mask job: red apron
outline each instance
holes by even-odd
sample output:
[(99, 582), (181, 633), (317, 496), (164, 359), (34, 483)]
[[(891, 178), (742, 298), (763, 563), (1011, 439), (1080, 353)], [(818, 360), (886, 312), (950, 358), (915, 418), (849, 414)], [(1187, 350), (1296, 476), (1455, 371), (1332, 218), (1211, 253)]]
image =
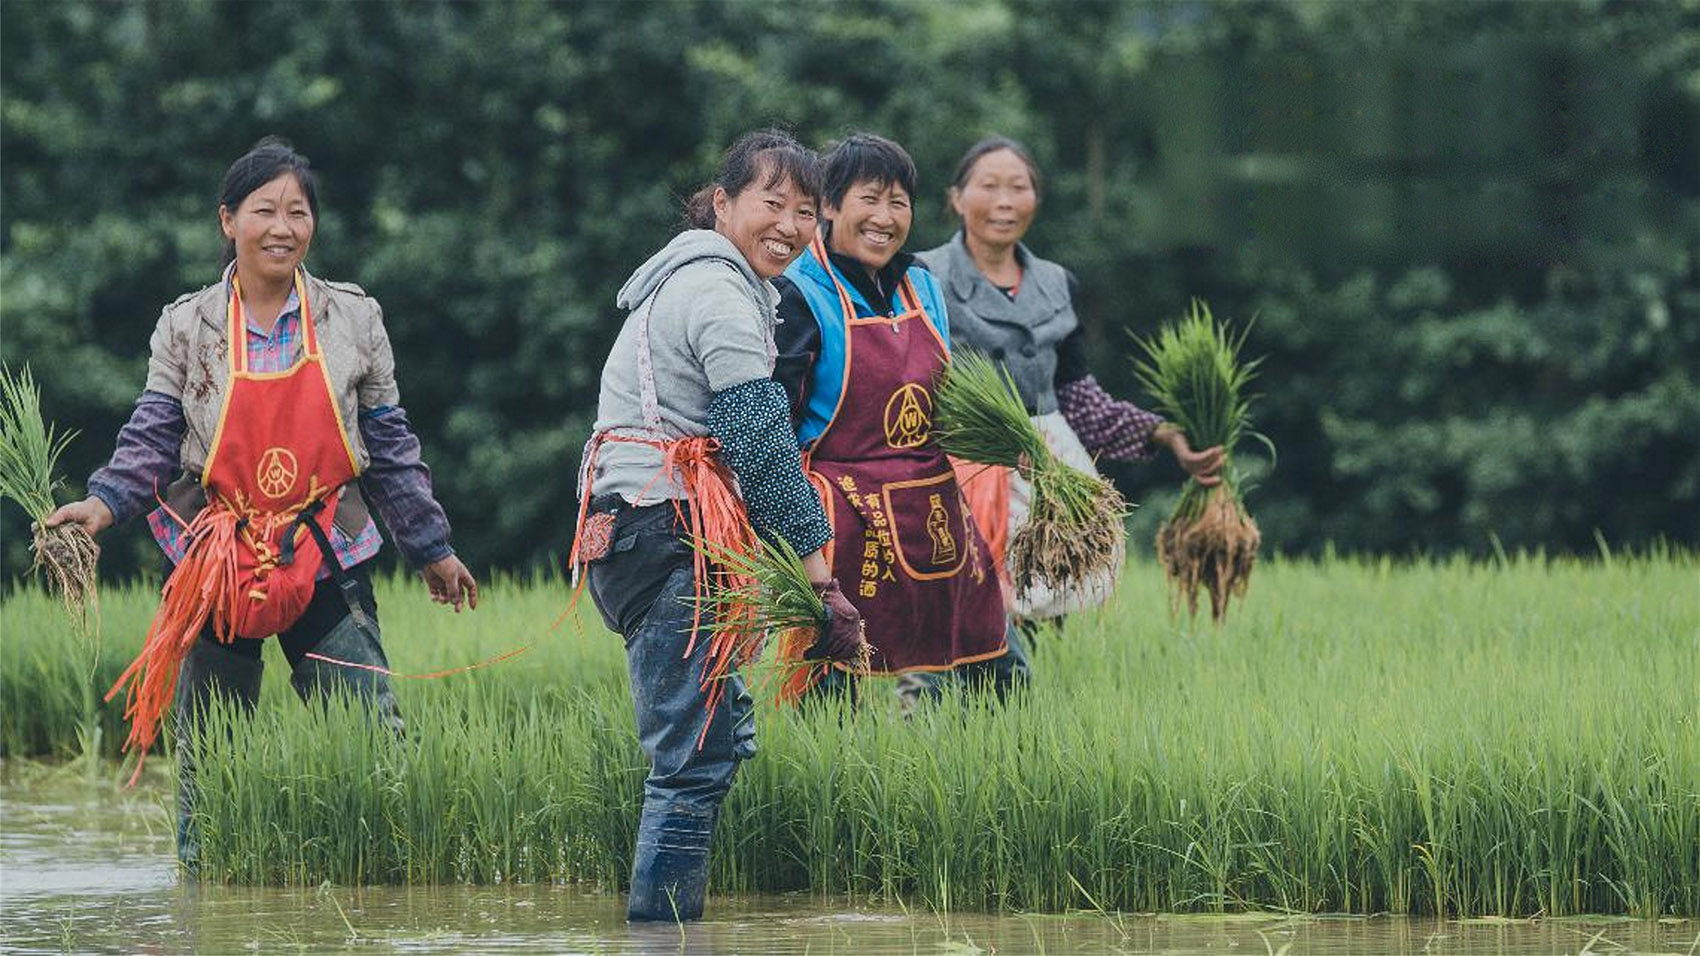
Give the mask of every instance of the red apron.
[(217, 427), (201, 478), (208, 503), (184, 531), (190, 541), (184, 557), (167, 580), (143, 650), (108, 694), (108, 699), (129, 683), (126, 716), (133, 720), (128, 745), (144, 752), (157, 734), (157, 722), (170, 702), (180, 663), (209, 620), (219, 640), (269, 637), (293, 625), (308, 607), (325, 556), (304, 523), (311, 521), (328, 537), (342, 487), (358, 473), (319, 346), (301, 272), (295, 278), (304, 346), (302, 357), (285, 372), (265, 373), (249, 371), (240, 287), (234, 276), (227, 309), (229, 376)]
[(833, 269), (819, 237), (809, 247), (837, 288), (845, 330), (845, 378), (838, 411), (808, 453), (809, 476), (820, 492), (835, 535), (828, 555), (834, 574), (866, 622), (874, 674), (940, 669), (1006, 654), (1004, 605), (990, 552), (967, 510), (949, 461), (931, 435), (932, 384), (948, 362), (946, 347), (906, 276), (898, 289), (904, 311), (894, 316), (857, 317), (849, 293)]
[[(267, 638), (295, 624), (310, 602), (324, 557), (301, 522), (310, 520), (319, 525), (328, 540), (342, 486), (359, 475), (318, 344), (300, 273), (296, 277), (305, 352), (288, 370), (271, 374), (248, 371), (245, 322), (236, 278), (228, 310), (231, 372), (216, 433), (201, 479), (211, 506), (221, 506), (238, 515), (236, 561), (238, 590), (222, 607), (215, 604), (215, 627), (243, 638)], [(320, 502), (317, 513), (307, 517), (300, 512)]]

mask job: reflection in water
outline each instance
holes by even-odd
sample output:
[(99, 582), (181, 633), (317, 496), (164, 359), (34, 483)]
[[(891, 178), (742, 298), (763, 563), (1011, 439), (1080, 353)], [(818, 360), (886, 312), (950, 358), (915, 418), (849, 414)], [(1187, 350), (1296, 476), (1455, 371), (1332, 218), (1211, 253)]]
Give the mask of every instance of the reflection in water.
[(152, 954), (207, 953), (820, 954), (964, 956), (1016, 953), (1407, 954), (1700, 953), (1700, 921), (1561, 920), (1549, 921), (1446, 921), (1394, 918), (1288, 918), (1264, 915), (1182, 916), (937, 914), (806, 896), (710, 897), (708, 921), (686, 927), (627, 925), (621, 897), (575, 886), (434, 886), (297, 889), (180, 885), (175, 868), (164, 770), (133, 791), (121, 791), (110, 781), (91, 788), (80, 774), (31, 764), (0, 768), (0, 953), (118, 952)]

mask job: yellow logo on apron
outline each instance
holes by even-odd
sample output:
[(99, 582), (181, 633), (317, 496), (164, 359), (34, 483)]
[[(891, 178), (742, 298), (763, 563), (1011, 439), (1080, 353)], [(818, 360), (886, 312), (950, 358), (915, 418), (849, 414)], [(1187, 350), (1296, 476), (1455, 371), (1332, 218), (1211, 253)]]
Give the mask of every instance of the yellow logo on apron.
[(261, 492), (272, 498), (280, 498), (288, 494), (295, 485), (298, 474), (298, 464), (295, 455), (286, 448), (275, 446), (266, 450), (262, 455), (256, 471), (256, 485)]
[(951, 533), (949, 517), (943, 506), (941, 494), (930, 494), (929, 499), (929, 510), (926, 522), (926, 529), (933, 546), (932, 561), (936, 566), (955, 563), (957, 555), (957, 547), (955, 539)]
[(884, 428), (887, 444), (896, 449), (914, 448), (923, 445), (929, 439), (931, 399), (929, 394), (920, 384), (908, 383), (894, 391), (886, 406), (884, 416)]

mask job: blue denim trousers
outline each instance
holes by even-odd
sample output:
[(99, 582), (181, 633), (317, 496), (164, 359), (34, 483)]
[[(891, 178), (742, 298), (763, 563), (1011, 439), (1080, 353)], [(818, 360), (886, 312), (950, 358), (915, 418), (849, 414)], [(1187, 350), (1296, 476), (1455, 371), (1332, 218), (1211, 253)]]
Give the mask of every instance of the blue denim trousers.
[(738, 764), (756, 752), (753, 702), (741, 677), (729, 673), (726, 690), (712, 714), (707, 709), (702, 677), (708, 654), (710, 616), (705, 612), (702, 628), (693, 635), (694, 597), (693, 554), (671, 503), (641, 507), (595, 502), (616, 514), (609, 553), (590, 565), (589, 591), (607, 626), (624, 637), (639, 741), (652, 766), (645, 785), (646, 805), (715, 810), (730, 787)]
[(727, 674), (725, 691), (711, 713), (702, 677), (709, 654), (708, 616), (694, 633), (695, 593), (693, 554), (672, 504), (636, 508), (617, 501), (592, 501), (592, 509), (615, 514), (609, 553), (591, 563), (589, 585), (592, 598), (608, 626), (624, 637), (639, 741), (650, 765), (634, 857), (627, 915), (631, 920), (690, 920), (700, 918), (706, 893), (710, 849), (720, 807), (740, 762), (756, 754), (753, 702), (740, 676)]

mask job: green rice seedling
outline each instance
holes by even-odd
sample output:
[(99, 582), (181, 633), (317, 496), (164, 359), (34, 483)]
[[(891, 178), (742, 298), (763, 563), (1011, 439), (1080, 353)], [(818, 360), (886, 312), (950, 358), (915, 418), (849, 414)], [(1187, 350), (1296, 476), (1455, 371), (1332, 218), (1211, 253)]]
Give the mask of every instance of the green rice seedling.
[[(784, 538), (757, 538), (748, 554), (741, 554), (698, 540), (692, 546), (704, 551), (722, 572), (713, 576), (713, 585), (703, 597), (712, 633), (741, 647), (735, 658), (754, 661), (768, 643), (774, 646), (768, 668), (778, 686), (777, 698), (795, 702), (822, 676), (831, 663), (807, 656), (828, 621), (826, 608), (812, 586), (801, 558)], [(852, 671), (864, 674), (869, 671), (871, 650), (864, 641), (861, 658), (852, 664)]]
[(1139, 343), (1147, 358), (1135, 361), (1135, 374), (1152, 397), (1155, 408), (1183, 431), (1195, 449), (1221, 446), (1225, 451), (1221, 483), (1207, 488), (1189, 477), (1173, 514), (1159, 529), (1156, 551), (1175, 592), (1170, 606), (1177, 611), (1183, 596), (1190, 613), (1196, 613), (1200, 589), (1210, 596), (1212, 619), (1222, 621), (1231, 598), (1244, 596), (1257, 555), (1261, 534), (1240, 499), (1232, 464), (1233, 452), (1243, 436), (1268, 441), (1250, 429), (1250, 409), (1254, 397), (1247, 392), (1261, 360), (1241, 361), (1240, 353), (1250, 326), (1236, 334), (1224, 323), (1217, 323), (1204, 301), (1194, 299), (1186, 316)]
[(98, 552), (91, 537), (80, 526), (64, 525), (48, 530), (39, 523), (55, 510), (53, 492), (62, 482), (54, 475), (58, 459), (77, 433), (62, 433), (43, 419), (40, 407), (40, 393), (27, 366), (15, 376), (7, 369), (0, 369), (0, 497), (9, 498), (25, 509), (34, 523), (33, 532), (34, 569), (43, 570), (51, 591), (62, 598), (66, 612), (79, 626), (79, 636), (89, 637), (94, 631), (85, 623), (98, 608), (95, 587), (95, 562)]
[[(96, 752), (108, 758), (117, 756), (124, 737), (121, 709), (99, 706), (98, 690), (111, 686), (139, 649), (141, 633), (135, 634), (133, 643), (125, 638), (126, 628), (137, 625), (145, 632), (157, 591), (131, 585), (107, 589), (101, 600), (105, 629), (119, 636), (100, 642), (99, 657), (93, 665), (68, 644), (60, 600), (32, 581), (13, 590), (0, 604), (2, 618), (0, 648), (0, 754), (10, 758), (46, 756), (57, 758)], [(92, 734), (87, 723), (91, 705), (97, 722)]]
[(43, 572), (50, 592), (58, 596), (85, 663), (81, 752), (93, 758), (99, 750), (99, 703), (92, 680), (100, 658), (100, 627), (96, 572), (98, 549), (91, 535), (79, 525), (68, 523), (50, 529), (41, 524), (56, 509), (53, 494), (61, 482), (55, 475), (58, 460), (76, 433), (61, 433), (42, 417), (39, 391), (26, 365), (15, 377), (9, 369), (0, 369), (0, 496), (20, 504), (32, 519), (34, 569)]
[[(758, 755), (740, 766), (715, 839), (712, 893), (810, 890), (926, 908), (1170, 912), (1226, 910), (1437, 914), (1448, 918), (1622, 913), (1650, 919), (1700, 916), (1700, 816), (1700, 610), (1692, 596), (1700, 561), (1692, 552), (1616, 553), (1611, 564), (1509, 553), (1503, 561), (1270, 558), (1259, 566), (1260, 611), (1213, 625), (1149, 612), (1168, 598), (1153, 564), (1130, 563), (1109, 606), (1069, 617), (1064, 639), (1040, 644), (1031, 686), (1003, 706), (957, 690), (905, 720), (878, 679), (865, 683), (862, 707), (757, 708)], [(444, 615), (400, 577), (377, 581), (387, 653), (399, 673), (433, 672), (534, 643), (530, 653), (473, 673), (397, 683), (408, 739), (390, 740), (359, 707), (302, 707), (273, 649), (257, 714), (208, 720), (201, 800), (204, 880), (285, 884), (583, 882), (619, 892), (628, 874), (647, 764), (635, 734), (621, 642), (590, 617), (582, 633), (550, 632), (565, 586), (553, 579), (491, 581), (477, 615)], [(35, 588), (4, 597), (0, 668), (0, 729), (13, 759), (40, 740), (73, 741), (78, 714), (38, 684), (76, 686), (73, 672), (28, 664), (61, 640), (37, 620), (50, 599)], [(130, 585), (106, 595), (113, 668), (134, 650), (149, 619), (149, 589)]]
[(1016, 469), (1032, 486), (1032, 504), (1027, 522), (1010, 538), (1009, 563), (1014, 585), (1023, 591), (1041, 580), (1059, 588), (1094, 579), (1112, 568), (1125, 548), (1125, 501), (1109, 482), (1071, 467), (1053, 454), (1031, 420), (1008, 373), (978, 352), (958, 350), (934, 390), (935, 429), (940, 445), (948, 454), (964, 460)]

